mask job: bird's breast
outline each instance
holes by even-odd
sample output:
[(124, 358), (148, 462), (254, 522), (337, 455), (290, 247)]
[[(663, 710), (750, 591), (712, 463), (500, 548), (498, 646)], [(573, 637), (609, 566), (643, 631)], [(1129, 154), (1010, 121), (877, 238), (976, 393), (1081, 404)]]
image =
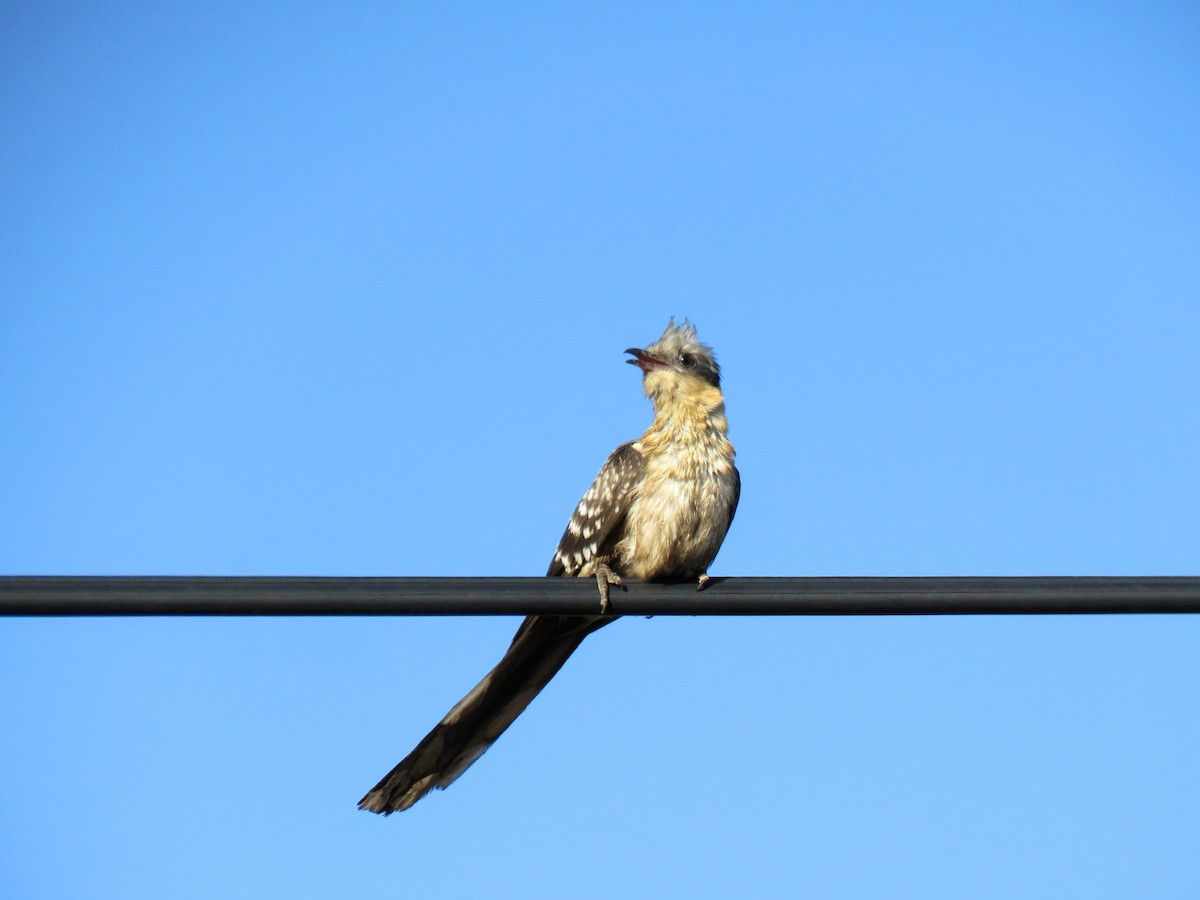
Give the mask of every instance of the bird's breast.
[(625, 533), (616, 550), (620, 573), (643, 580), (695, 578), (704, 572), (717, 553), (728, 529), (736, 499), (737, 477), (733, 464), (733, 450), (722, 433), (709, 440), (663, 446), (647, 457), (645, 475), (637, 488), (627, 516)]

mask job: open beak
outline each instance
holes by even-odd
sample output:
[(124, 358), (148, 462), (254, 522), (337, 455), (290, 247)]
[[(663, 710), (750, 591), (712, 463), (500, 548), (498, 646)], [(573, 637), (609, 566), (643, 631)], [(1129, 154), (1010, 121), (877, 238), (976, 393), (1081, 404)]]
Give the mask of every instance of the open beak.
[(635, 348), (629, 348), (623, 352), (633, 355), (633, 359), (626, 360), (627, 363), (637, 366), (645, 372), (649, 371), (652, 367), (666, 367), (666, 362), (651, 354), (644, 350)]

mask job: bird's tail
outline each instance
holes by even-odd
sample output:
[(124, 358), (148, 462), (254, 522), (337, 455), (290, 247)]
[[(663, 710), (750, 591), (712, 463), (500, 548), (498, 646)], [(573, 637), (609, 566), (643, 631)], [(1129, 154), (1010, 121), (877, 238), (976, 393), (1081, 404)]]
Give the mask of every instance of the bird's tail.
[(434, 788), (445, 789), (484, 753), (547, 684), (587, 635), (615, 619), (611, 616), (530, 616), (524, 621), (501, 661), (467, 694), (399, 764), (359, 801), (359, 808), (386, 815), (409, 808)]

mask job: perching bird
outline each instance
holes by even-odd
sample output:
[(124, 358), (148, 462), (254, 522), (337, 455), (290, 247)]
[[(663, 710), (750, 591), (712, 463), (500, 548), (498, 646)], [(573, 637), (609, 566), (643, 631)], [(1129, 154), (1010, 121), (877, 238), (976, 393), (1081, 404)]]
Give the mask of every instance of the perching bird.
[(529, 616), (524, 620), (503, 658), (386, 777), (359, 802), (359, 808), (385, 814), (407, 809), (434, 788), (445, 789), (489, 748), (552, 678), (587, 635), (618, 618), (608, 614), (608, 585), (621, 585), (621, 575), (646, 581), (697, 579), (700, 588), (732, 522), (740, 495), (740, 478), (729, 439), (718, 366), (709, 347), (698, 342), (694, 327), (686, 321), (680, 327), (672, 320), (658, 341), (643, 350), (630, 349), (630, 363), (642, 369), (644, 388), (654, 407), (654, 421), (640, 439), (621, 445), (612, 453), (573, 513), (548, 569), (548, 576), (596, 577), (601, 594), (601, 615)]

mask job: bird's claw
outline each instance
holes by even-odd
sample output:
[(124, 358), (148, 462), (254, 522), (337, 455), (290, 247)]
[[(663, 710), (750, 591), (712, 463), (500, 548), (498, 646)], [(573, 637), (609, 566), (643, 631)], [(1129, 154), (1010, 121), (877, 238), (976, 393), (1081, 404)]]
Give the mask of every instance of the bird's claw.
[(706, 573), (702, 573), (699, 577), (697, 587), (697, 592), (704, 590), (707, 585), (711, 581), (711, 577)]
[(621, 578), (608, 566), (604, 563), (599, 563), (596, 567), (594, 572), (600, 595), (600, 608), (601, 614), (608, 614), (610, 610), (609, 591), (610, 585), (625, 589)]

